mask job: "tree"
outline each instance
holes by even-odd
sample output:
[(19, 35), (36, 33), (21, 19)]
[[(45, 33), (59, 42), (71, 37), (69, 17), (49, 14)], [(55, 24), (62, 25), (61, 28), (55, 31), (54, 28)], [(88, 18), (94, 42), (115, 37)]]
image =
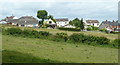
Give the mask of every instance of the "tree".
[(46, 18), (51, 19), (53, 19), (53, 17), (54, 16), (50, 15)]
[(48, 13), (46, 10), (38, 10), (37, 15), (38, 18), (43, 20), (38, 22), (40, 23), (38, 24), (42, 24), (43, 26), (44, 19), (47, 19)]
[(53, 20), (56, 24), (56, 21), (52, 15), (49, 15), (47, 18)]
[(80, 23), (80, 27), (82, 31), (84, 29), (84, 25), (83, 18), (82, 18)]
[(84, 25), (83, 18), (80, 20), (77, 18), (73, 19), (75, 20), (70, 21), (70, 23), (68, 24), (70, 24), (76, 27), (76, 28), (80, 28), (82, 31), (84, 29)]
[(80, 28), (80, 20), (77, 18), (73, 19), (75, 20), (70, 21), (70, 23), (68, 24), (70, 24), (76, 27), (76, 28)]

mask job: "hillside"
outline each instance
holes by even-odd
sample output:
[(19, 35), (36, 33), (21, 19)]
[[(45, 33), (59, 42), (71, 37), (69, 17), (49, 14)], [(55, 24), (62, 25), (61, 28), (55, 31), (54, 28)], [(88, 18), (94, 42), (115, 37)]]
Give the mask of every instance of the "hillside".
[(80, 45), (74, 44), (70, 44), (62, 42), (58, 42), (46, 40), (40, 39), (29, 38), (17, 37), (7, 35), (3, 35), (2, 42), (3, 40), (2, 44), (4, 45), (2, 45), (4, 50), (3, 53), (3, 63), (44, 63), (53, 62), (51, 63), (55, 62), (55, 63), (59, 62), (78, 63), (117, 63), (118, 61), (118, 49), (110, 48), (101, 47), (97, 47), (86, 45), (78, 44)]

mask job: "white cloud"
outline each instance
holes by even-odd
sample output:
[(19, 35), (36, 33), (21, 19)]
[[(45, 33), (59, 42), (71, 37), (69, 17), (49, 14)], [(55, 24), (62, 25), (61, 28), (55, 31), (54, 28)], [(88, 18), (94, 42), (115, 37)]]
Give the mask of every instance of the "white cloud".
[(101, 20), (110, 19), (117, 19), (117, 15), (118, 11), (117, 9), (118, 5), (117, 4), (118, 0), (109, 0), (109, 3), (108, 0), (56, 0), (58, 1), (54, 0), (8, 0), (10, 1), (6, 0), (0, 0), (0, 8), (1, 8), (0, 12), (1, 16), (0, 16), (1, 18), (12, 15), (13, 13), (16, 16), (21, 17), (19, 16), (27, 15), (31, 15), (36, 17), (36, 12), (39, 10), (43, 9), (47, 10), (50, 14), (54, 15), (54, 17), (63, 17), (74, 18), (76, 17), (90, 19), (97, 19)]

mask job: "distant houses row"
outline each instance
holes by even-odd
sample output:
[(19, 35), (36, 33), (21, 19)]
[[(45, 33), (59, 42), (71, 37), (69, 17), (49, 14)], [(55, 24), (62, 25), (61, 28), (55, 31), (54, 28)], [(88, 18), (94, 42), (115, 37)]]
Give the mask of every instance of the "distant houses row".
[[(24, 27), (39, 27), (38, 22), (38, 20), (32, 16), (23, 16), (19, 18), (18, 18), (14, 16), (8, 16), (10, 17), (6, 17), (6, 18), (1, 20), (0, 23), (1, 24), (9, 24), (21, 27), (23, 26)], [(115, 31), (120, 32), (120, 23), (117, 21), (112, 21), (112, 22), (107, 20), (102, 22), (100, 25), (100, 22), (97, 20), (83, 20), (85, 29), (89, 26), (99, 27), (97, 28), (102, 29), (104, 28), (110, 31)], [(71, 25), (68, 23), (70, 22), (68, 18), (61, 18), (59, 19), (55, 19), (56, 21), (56, 23), (54, 22), (50, 19), (45, 20), (45, 24), (54, 24), (58, 27), (74, 28), (76, 27)]]

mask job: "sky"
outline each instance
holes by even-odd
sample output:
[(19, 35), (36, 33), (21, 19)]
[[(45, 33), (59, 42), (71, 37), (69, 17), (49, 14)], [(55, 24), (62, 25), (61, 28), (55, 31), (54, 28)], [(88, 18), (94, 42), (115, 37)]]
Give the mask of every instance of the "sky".
[(19, 18), (19, 17), (24, 16), (34, 16), (36, 19), (37, 11), (40, 10), (46, 10), (49, 14), (54, 16), (54, 18), (69, 18), (71, 20), (75, 18), (80, 18), (80, 19), (82, 18), (86, 20), (90, 19), (93, 20), (99, 20), (100, 22), (106, 20), (118, 20), (118, 4), (119, 0), (0, 0), (0, 19), (2, 19), (6, 17), (6, 16), (10, 16), (13, 15)]

